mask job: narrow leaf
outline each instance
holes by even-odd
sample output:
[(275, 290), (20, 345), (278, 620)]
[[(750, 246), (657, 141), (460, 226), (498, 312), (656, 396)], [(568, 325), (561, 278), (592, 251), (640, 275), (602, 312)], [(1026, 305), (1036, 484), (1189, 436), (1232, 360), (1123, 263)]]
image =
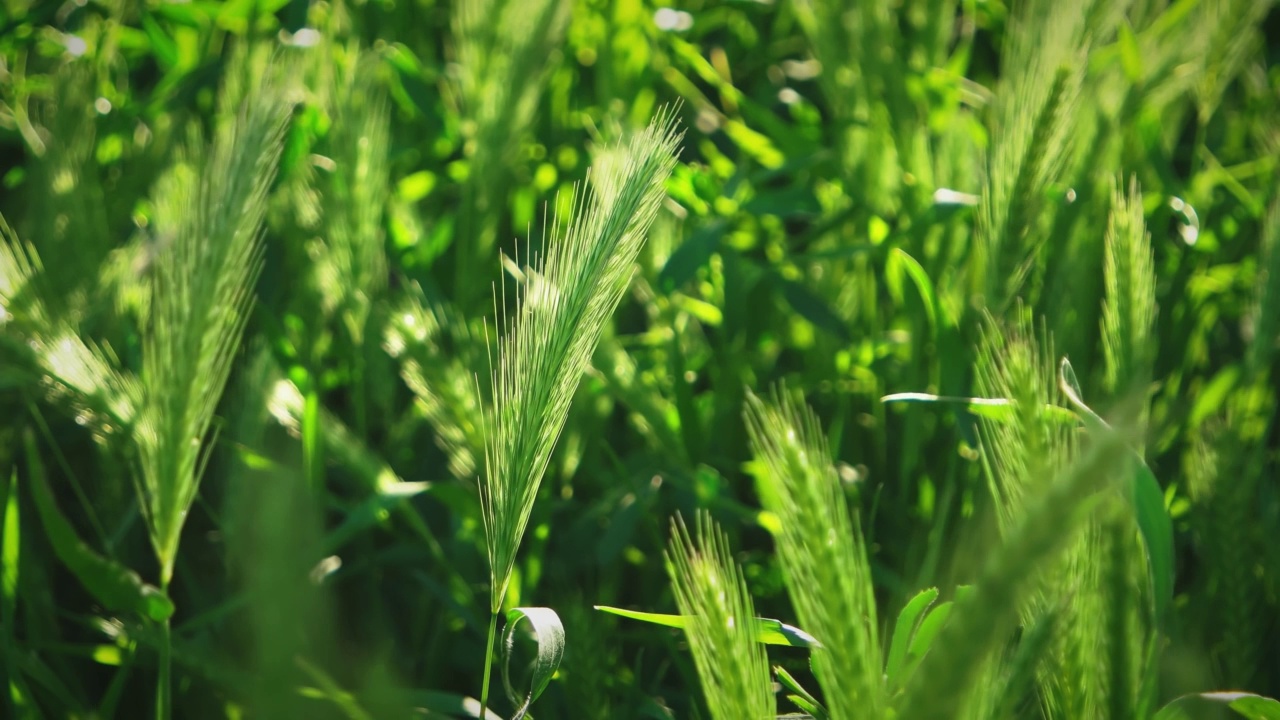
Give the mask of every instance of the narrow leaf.
[(907, 603), (900, 612), (896, 621), (885, 671), (885, 675), (892, 684), (899, 686), (903, 683), (900, 675), (919, 618), (937, 599), (939, 592), (936, 588), (929, 588), (921, 591)]
[(1166, 705), (1155, 715), (1154, 720), (1192, 720), (1204, 716), (1204, 711), (1196, 709), (1208, 706), (1225, 705), (1239, 715), (1252, 720), (1280, 720), (1280, 703), (1271, 698), (1245, 692), (1208, 692), (1185, 695), (1177, 698)]
[(938, 320), (937, 301), (933, 283), (924, 269), (917, 260), (900, 248), (892, 248), (886, 261), (885, 270), (886, 278), (891, 288), (896, 288), (896, 300), (899, 304), (903, 301), (902, 284), (902, 277), (904, 273), (911, 279), (921, 297), (930, 328), (936, 333)]
[(780, 665), (773, 666), (775, 675), (782, 686), (791, 693), (787, 696), (790, 701), (803, 711), (811, 716), (824, 718), (828, 717), (825, 709), (811, 693), (800, 685), (796, 679)]
[[(929, 403), (959, 405), (972, 414), (995, 422), (1008, 423), (1014, 420), (1016, 407), (1012, 400), (1004, 398), (991, 398), (947, 396), (916, 392), (904, 392), (883, 396), (880, 402), (887, 403), (903, 402), (910, 403)], [(1075, 424), (1080, 419), (1069, 409), (1046, 403), (1042, 408), (1042, 419), (1064, 424)]]
[[(1131, 503), (1146, 551), (1149, 578), (1154, 594), (1155, 615), (1158, 623), (1166, 617), (1173, 598), (1174, 564), (1173, 531), (1172, 522), (1165, 507), (1163, 491), (1151, 470), (1137, 453), (1129, 448), (1127, 455), (1132, 468), (1130, 481), (1125, 495)], [(1060, 364), (1060, 385), (1065, 396), (1081, 415), (1091, 432), (1109, 432), (1109, 427), (1106, 422), (1084, 403), (1080, 397), (1079, 386), (1070, 362), (1064, 357)]]
[(846, 342), (851, 339), (851, 334), (844, 320), (834, 311), (826, 300), (802, 284), (797, 282), (778, 278), (784, 298), (798, 314), (816, 327), (825, 331)]
[[(765, 644), (780, 645), (794, 647), (821, 647), (821, 643), (811, 635), (803, 630), (775, 619), (762, 618), (756, 617), (753, 626), (756, 641)], [(682, 629), (686, 629), (692, 618), (688, 616), (642, 612), (607, 606), (595, 605), (594, 609), (631, 619), (658, 625)]]
[(907, 658), (907, 665), (903, 672), (904, 680), (912, 675), (928, 652), (937, 636), (945, 625), (954, 606), (954, 602), (946, 602), (933, 607), (923, 619), (911, 640)]
[(34, 439), (29, 431), (24, 440), (29, 471), (31, 492), (47, 536), (57, 557), (95, 598), (109, 609), (120, 611), (133, 611), (158, 622), (166, 621), (174, 612), (174, 604), (160, 589), (144, 582), (137, 573), (115, 561), (101, 556), (79, 538), (69, 520), (61, 513), (47, 484)]

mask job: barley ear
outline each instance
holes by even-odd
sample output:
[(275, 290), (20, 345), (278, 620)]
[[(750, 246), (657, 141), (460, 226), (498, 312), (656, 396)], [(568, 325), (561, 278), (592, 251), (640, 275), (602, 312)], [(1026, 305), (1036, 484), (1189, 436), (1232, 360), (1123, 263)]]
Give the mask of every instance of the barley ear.
[(819, 639), (823, 648), (814, 650), (813, 667), (833, 717), (882, 716), (885, 704), (874, 592), (865, 544), (858, 518), (849, 511), (844, 491), (816, 416), (801, 400), (778, 387), (768, 401), (747, 393), (745, 416), (753, 457), (762, 466), (757, 475), (757, 485), (763, 506), (778, 517), (777, 549), (788, 590), (802, 627)]
[(699, 515), (696, 522), (696, 541), (681, 518), (673, 521), (671, 544), (664, 558), (680, 613), (688, 618), (686, 634), (711, 715), (716, 720), (764, 720), (776, 717), (776, 707), (764, 644), (756, 643), (751, 623), (755, 613), (741, 570), (732, 560), (726, 537), (707, 515)]
[(479, 487), (491, 578), (491, 612), (499, 612), (512, 568), (543, 475), (566, 418), (573, 395), (595, 349), (603, 329), (628, 286), (636, 258), (664, 195), (665, 182), (674, 167), (678, 137), (671, 112), (664, 111), (643, 131), (608, 155), (612, 160), (597, 167), (586, 188), (576, 191), (567, 224), (555, 219), (545, 256), (534, 263), (517, 293), (515, 310), (505, 308), (505, 296), (495, 299), (506, 331), (499, 344), (491, 381), (493, 404), (486, 421), (485, 470)]
[(158, 247), (150, 278), (150, 318), (143, 332), (143, 406), (136, 435), (138, 455), (137, 491), (151, 540), (161, 566), (161, 583), (168, 585), (184, 521), (197, 492), (207, 452), (206, 440), (249, 314), (253, 288), (261, 266), (260, 234), (270, 186), (282, 147), (289, 109), (276, 87), (258, 87), (239, 108), (229, 106), (228, 91), (224, 91), (222, 117), (239, 119), (221, 123), (208, 153), (198, 133), (193, 132), (181, 158), (154, 191), (155, 214), (151, 223)]

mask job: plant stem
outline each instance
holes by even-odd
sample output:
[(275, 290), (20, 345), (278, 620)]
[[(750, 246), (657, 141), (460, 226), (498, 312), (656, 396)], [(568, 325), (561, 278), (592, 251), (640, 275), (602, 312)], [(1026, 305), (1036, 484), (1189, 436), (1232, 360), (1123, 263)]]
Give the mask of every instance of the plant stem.
[[(169, 720), (172, 716), (171, 679), (171, 630), (170, 619), (166, 618), (160, 625), (161, 634), (159, 649), (158, 672), (156, 698), (156, 720)], [(168, 592), (170, 572), (165, 572), (162, 577), (161, 590), (167, 597)]]
[(495, 637), (498, 612), (491, 612), (491, 618), (488, 630), (488, 636), (486, 646), (485, 663), (485, 667), (483, 676), (481, 698), (480, 697), (481, 709), (480, 720), (484, 720), (487, 716), (487, 706), (492, 666), (493, 653), (492, 653)]

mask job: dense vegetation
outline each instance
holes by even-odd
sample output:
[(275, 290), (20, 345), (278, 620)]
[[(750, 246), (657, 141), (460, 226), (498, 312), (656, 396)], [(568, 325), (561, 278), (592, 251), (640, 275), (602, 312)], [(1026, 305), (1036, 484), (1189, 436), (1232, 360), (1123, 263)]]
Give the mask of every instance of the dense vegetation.
[(1263, 0), (859, 0), (454, 0), (91, 0), (66, 3), (4, 0), (0, 19), (0, 718), (478, 718), (482, 696), (498, 715), (552, 718), (1135, 718), (1280, 717), (1279, 597), (1280, 83), (1279, 13)]

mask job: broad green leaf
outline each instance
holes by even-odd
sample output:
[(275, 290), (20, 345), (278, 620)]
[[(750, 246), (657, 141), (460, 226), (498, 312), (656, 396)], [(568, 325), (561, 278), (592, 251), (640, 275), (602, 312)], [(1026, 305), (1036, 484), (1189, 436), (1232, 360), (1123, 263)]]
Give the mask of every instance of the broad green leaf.
[(768, 137), (756, 131), (739, 121), (732, 119), (727, 119), (722, 126), (723, 131), (737, 146), (766, 168), (773, 169), (780, 167), (785, 161), (785, 157), (773, 144)]
[[(541, 695), (558, 669), (563, 657), (565, 642), (565, 632), (561, 620), (552, 609), (544, 607), (513, 608), (506, 613), (506, 627), (504, 631), (502, 673), (503, 682), (509, 701), (518, 707), (511, 720), (520, 720), (525, 717), (531, 704)], [(510, 666), (515, 640), (515, 631), (521, 620), (527, 620), (533, 629), (536, 646), (536, 653), (531, 670), (530, 687), (521, 700), (511, 683)]]
[[(1147, 465), (1137, 453), (1131, 450), (1128, 454), (1132, 469), (1132, 478), (1125, 494), (1132, 506), (1146, 550), (1149, 579), (1153, 591), (1156, 622), (1161, 623), (1166, 616), (1173, 599), (1174, 565), (1173, 530), (1172, 523), (1164, 503), (1164, 496), (1159, 483)], [(1082, 401), (1079, 386), (1069, 360), (1063, 358), (1060, 364), (1060, 386), (1067, 399), (1077, 410), (1090, 430), (1107, 429), (1106, 422)]]
[(1197, 429), (1205, 420), (1219, 411), (1238, 384), (1241, 376), (1241, 365), (1233, 364), (1225, 367), (1195, 393), (1195, 400), (1186, 422), (1189, 427)]
[[(821, 647), (821, 643), (808, 633), (798, 628), (774, 619), (762, 618), (755, 618), (754, 623), (757, 643), (798, 647)], [(595, 609), (631, 619), (674, 628), (686, 629), (689, 617), (679, 615), (650, 613), (628, 610), (614, 607), (595, 605)]]
[(95, 598), (109, 609), (120, 611), (134, 611), (160, 623), (171, 617), (175, 609), (171, 600), (158, 588), (144, 582), (137, 573), (115, 561), (101, 556), (79, 538), (69, 520), (61, 513), (47, 484), (34, 439), (28, 432), (24, 439), (29, 472), (31, 492), (47, 536), (57, 557)]
[(1184, 695), (1170, 702), (1156, 714), (1154, 720), (1196, 720), (1209, 716), (1205, 708), (1225, 705), (1239, 715), (1250, 720), (1280, 720), (1280, 702), (1268, 697), (1242, 692), (1210, 692)]
[(1129, 81), (1135, 84), (1141, 83), (1144, 73), (1142, 55), (1135, 35), (1129, 22), (1123, 21), (1117, 26), (1117, 43), (1119, 50), (1121, 65)]
[(896, 685), (902, 685), (900, 673), (907, 656), (919, 618), (937, 599), (939, 592), (936, 588), (929, 588), (921, 591), (906, 604), (898, 616), (893, 633), (885, 673), (890, 682)]
[(1216, 693), (1221, 695), (1236, 696), (1235, 699), (1229, 701), (1228, 706), (1239, 714), (1252, 720), (1280, 720), (1280, 701), (1271, 698), (1245, 693)]
[(140, 21), (144, 33), (148, 40), (152, 55), (160, 69), (164, 71), (171, 70), (177, 63), (177, 50), (173, 40), (150, 14), (144, 12)]
[(151, 8), (153, 14), (177, 25), (199, 30), (207, 29), (213, 19), (219, 12), (219, 4), (214, 2), (163, 2)]
[(804, 186), (792, 186), (783, 189), (763, 191), (742, 205), (741, 210), (756, 215), (773, 215), (786, 218), (800, 216), (819, 216), (823, 208), (811, 188)]
[(702, 324), (715, 327), (721, 326), (723, 320), (723, 313), (719, 307), (711, 303), (677, 292), (673, 292), (670, 297), (673, 306), (697, 318)]

